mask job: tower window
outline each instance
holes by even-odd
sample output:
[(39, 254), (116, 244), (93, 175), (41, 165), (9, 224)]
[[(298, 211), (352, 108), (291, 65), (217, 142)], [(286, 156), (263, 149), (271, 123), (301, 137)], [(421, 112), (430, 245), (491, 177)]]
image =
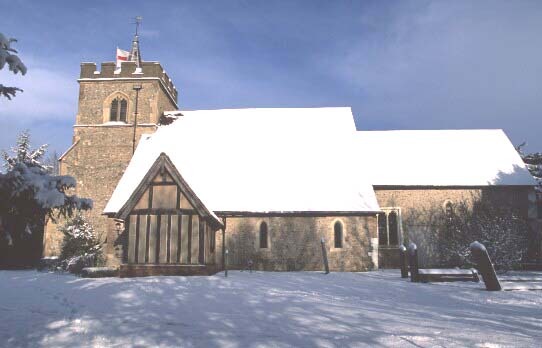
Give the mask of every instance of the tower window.
[(127, 101), (124, 99), (123, 98), (120, 102), (120, 106), (119, 119), (121, 122), (126, 122), (127, 105)]
[(342, 222), (337, 221), (334, 225), (334, 247), (337, 248), (342, 248), (343, 246), (343, 227), (341, 223)]
[(117, 121), (118, 107), (118, 99), (114, 99), (111, 104), (110, 113), (110, 121)]
[(262, 222), (260, 225), (259, 238), (259, 244), (260, 248), (268, 248), (268, 228), (266, 222)]
[(126, 99), (118, 97), (114, 99), (113, 99), (111, 103), (110, 112), (110, 121), (117, 121), (126, 122), (127, 108), (127, 103)]

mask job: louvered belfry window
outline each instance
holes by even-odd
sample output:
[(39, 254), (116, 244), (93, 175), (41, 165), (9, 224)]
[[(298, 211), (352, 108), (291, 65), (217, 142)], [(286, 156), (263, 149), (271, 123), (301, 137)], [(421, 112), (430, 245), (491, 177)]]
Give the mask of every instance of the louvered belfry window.
[(114, 99), (113, 99), (111, 103), (110, 114), (110, 121), (117, 121), (126, 122), (127, 120), (127, 103), (126, 99), (118, 97)]
[(119, 119), (121, 122), (126, 122), (127, 105), (127, 101), (124, 99), (123, 98), (120, 102), (120, 106)]
[(118, 106), (119, 102), (118, 99), (114, 99), (111, 104), (110, 113), (110, 121), (117, 121), (117, 116), (119, 107)]

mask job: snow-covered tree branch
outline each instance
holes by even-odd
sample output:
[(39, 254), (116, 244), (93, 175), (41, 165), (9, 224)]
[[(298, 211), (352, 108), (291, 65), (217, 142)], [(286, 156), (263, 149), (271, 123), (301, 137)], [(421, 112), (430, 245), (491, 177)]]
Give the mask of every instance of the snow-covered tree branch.
[(61, 266), (63, 269), (73, 273), (80, 273), (84, 267), (91, 267), (103, 262), (102, 257), (102, 248), (101, 239), (94, 229), (84, 216), (79, 212), (65, 222), (65, 224), (58, 229), (64, 234), (61, 255), (60, 254)]
[(502, 204), (497, 204), (489, 198), (473, 195), (473, 197), (455, 202), (452, 209), (447, 210), (437, 205), (417, 212), (416, 216), (405, 216), (404, 220), (414, 226), (427, 226), (428, 230), (424, 241), (415, 240), (420, 248), (428, 250), (436, 256), (439, 265), (448, 267), (452, 266), (462, 267), (471, 265), (469, 245), (474, 241), (478, 241), (485, 245), (492, 261), (499, 272), (504, 272), (517, 267), (523, 262), (527, 252), (530, 231), (527, 221), (521, 217), (516, 208)]
[(526, 144), (525, 142), (515, 147), (533, 177), (537, 180), (538, 184), (537, 189), (538, 192), (542, 193), (542, 153), (538, 152), (534, 153), (525, 153), (522, 149)]
[(29, 132), (23, 132), (18, 138), (17, 147), (12, 148), (12, 154), (3, 151), (4, 165), (7, 173), (0, 174), (0, 215), (2, 222), (2, 228), (5, 239), (13, 240), (25, 233), (31, 233), (38, 228), (42, 228), (43, 222), (46, 217), (54, 220), (60, 216), (67, 217), (72, 216), (76, 211), (92, 209), (92, 201), (87, 199), (68, 194), (69, 190), (77, 186), (74, 178), (69, 176), (51, 175), (49, 167), (42, 164), (41, 162), (46, 151), (46, 144), (31, 150)]
[[(0, 32), (0, 70), (2, 70), (7, 63), (10, 71), (16, 74), (20, 72), (24, 76), (28, 70), (20, 58), (14, 53), (19, 53), (10, 45), (14, 42), (17, 42), (17, 40), (13, 38), (9, 38)], [(16, 92), (22, 92), (22, 89), (15, 87), (11, 87), (5, 86), (0, 83), (0, 96), (3, 96), (9, 99), (9, 100), (16, 95)]]

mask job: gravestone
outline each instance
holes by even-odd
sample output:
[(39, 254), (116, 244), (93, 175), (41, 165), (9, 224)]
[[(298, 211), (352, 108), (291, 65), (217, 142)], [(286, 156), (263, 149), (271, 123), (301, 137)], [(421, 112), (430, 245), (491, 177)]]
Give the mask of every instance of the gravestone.
[(496, 274), (495, 270), (488, 254), (487, 250), (484, 245), (476, 241), (470, 245), (470, 250), (477, 267), (479, 273), (481, 274), (486, 287), (486, 290), (491, 291), (498, 291), (502, 290), (502, 288)]
[(228, 277), (228, 257), (229, 251), (227, 248), (225, 251), (224, 261), (224, 265), (225, 277)]
[(408, 250), (408, 254), (409, 264), (411, 279), (412, 282), (419, 282), (419, 273), (418, 256), (417, 247), (415, 243), (411, 242), (409, 245)]
[(407, 250), (405, 246), (401, 245), (398, 250), (399, 250), (400, 267), (401, 273), (401, 278), (408, 278), (408, 267), (407, 262), (408, 264), (407, 255)]
[(322, 236), (321, 241), (321, 245), (323, 257), (325, 272), (325, 274), (329, 274), (330, 273), (329, 268), (327, 253), (327, 250), (325, 244), (325, 240)]

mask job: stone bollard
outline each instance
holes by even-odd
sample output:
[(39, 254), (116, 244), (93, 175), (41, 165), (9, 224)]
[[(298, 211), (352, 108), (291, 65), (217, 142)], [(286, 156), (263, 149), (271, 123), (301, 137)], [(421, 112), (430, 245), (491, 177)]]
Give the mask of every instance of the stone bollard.
[(402, 245), (399, 248), (400, 267), (401, 273), (401, 278), (408, 278), (407, 251), (406, 246)]
[(491, 291), (498, 291), (503, 290), (498, 279), (494, 268), (489, 257), (487, 250), (484, 245), (476, 241), (470, 245), (470, 250), (477, 267), (478, 272), (480, 273), (486, 286), (486, 290)]
[(412, 242), (409, 244), (408, 251), (409, 266), (411, 278), (412, 283), (413, 282), (419, 282), (419, 274), (418, 269), (419, 271), (418, 260), (417, 247), (415, 243)]

